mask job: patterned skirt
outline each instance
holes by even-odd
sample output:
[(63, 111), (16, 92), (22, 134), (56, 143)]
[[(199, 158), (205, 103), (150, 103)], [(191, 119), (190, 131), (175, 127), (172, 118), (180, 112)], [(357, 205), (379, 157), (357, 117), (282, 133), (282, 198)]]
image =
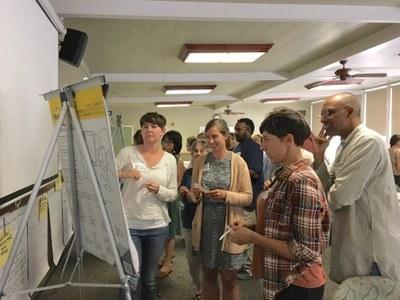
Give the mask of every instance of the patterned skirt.
[(203, 214), (201, 238), (200, 255), (203, 266), (212, 269), (217, 268), (221, 270), (240, 270), (245, 261), (245, 253), (237, 254), (231, 254), (222, 251), (222, 239), (220, 242), (219, 237), (225, 232), (225, 215), (226, 207), (225, 203), (204, 200), (203, 205)]

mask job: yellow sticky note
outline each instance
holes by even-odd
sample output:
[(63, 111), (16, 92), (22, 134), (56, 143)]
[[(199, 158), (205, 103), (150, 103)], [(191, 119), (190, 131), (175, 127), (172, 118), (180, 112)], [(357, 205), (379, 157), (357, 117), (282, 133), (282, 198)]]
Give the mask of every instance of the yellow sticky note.
[(48, 101), (50, 109), (52, 121), (53, 121), (54, 124), (58, 119), (60, 114), (61, 114), (62, 106), (61, 101), (59, 97), (55, 98), (54, 98)]
[(48, 198), (46, 194), (45, 196), (42, 196), (39, 200), (39, 221), (47, 219), (48, 202)]
[(89, 119), (93, 119), (98, 118), (105, 117), (105, 108), (102, 90), (101, 86), (97, 86), (99, 87), (95, 87), (83, 90), (77, 92), (75, 96), (75, 100), (76, 110), (80, 120)]
[(8, 259), (13, 241), (13, 237), (12, 230), (10, 225), (8, 225), (4, 231), (3, 227), (0, 231), (0, 268), (4, 267), (4, 266)]
[(55, 191), (58, 191), (62, 189), (63, 181), (62, 172), (63, 171), (59, 170), (57, 178), (55, 180)]

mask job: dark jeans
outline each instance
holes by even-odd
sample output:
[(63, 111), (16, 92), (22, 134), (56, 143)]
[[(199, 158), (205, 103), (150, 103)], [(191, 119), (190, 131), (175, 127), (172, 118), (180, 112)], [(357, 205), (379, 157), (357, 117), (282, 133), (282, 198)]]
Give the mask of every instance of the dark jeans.
[(275, 300), (322, 300), (323, 296), (324, 288), (324, 284), (320, 287), (316, 288), (306, 288), (293, 285), (291, 285), (278, 294)]
[(129, 229), (131, 237), (137, 251), (139, 258), (140, 269), (139, 273), (140, 277), (139, 281), (140, 287), (140, 300), (153, 300), (157, 298), (156, 279), (155, 279), (160, 257), (163, 250), (164, 242), (168, 234), (168, 226), (159, 228), (143, 230)]
[(400, 176), (398, 175), (394, 175), (395, 182), (398, 187), (400, 187)]

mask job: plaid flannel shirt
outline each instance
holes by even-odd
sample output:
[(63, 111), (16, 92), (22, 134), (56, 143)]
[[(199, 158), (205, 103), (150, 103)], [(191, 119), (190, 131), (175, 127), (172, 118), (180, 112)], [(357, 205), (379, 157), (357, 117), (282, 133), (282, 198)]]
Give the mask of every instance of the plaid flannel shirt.
[(264, 299), (274, 299), (278, 292), (287, 287), (307, 269), (313, 262), (321, 262), (321, 255), (328, 243), (329, 225), (330, 225), (327, 201), (321, 184), (313, 169), (302, 160), (289, 166), (280, 169), (271, 187), (260, 196), (266, 202), (265, 219), (265, 236), (272, 239), (287, 241), (290, 253), (294, 256), (296, 260), (287, 260), (265, 249), (264, 264), (265, 271), (264, 286)]

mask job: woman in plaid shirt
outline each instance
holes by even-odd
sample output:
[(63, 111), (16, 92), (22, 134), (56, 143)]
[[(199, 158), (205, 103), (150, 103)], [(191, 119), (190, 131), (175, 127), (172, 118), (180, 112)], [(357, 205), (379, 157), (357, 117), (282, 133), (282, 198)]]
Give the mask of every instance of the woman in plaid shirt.
[(329, 220), (327, 203), (322, 185), (309, 163), (303, 159), (301, 146), (310, 134), (310, 129), (303, 116), (294, 110), (282, 109), (270, 113), (260, 126), (260, 132), (263, 136), (263, 148), (273, 163), (280, 163), (282, 167), (278, 171), (268, 190), (259, 195), (257, 206), (257, 223), (255, 231), (239, 225), (235, 226), (230, 234), (233, 241), (240, 244), (251, 243), (255, 244), (253, 264), (254, 276), (263, 278), (264, 288), (264, 299), (273, 299), (282, 300), (297, 299), (318, 300), (322, 299), (324, 286), (326, 279), (325, 273), (321, 264), (321, 255), (328, 243)]

